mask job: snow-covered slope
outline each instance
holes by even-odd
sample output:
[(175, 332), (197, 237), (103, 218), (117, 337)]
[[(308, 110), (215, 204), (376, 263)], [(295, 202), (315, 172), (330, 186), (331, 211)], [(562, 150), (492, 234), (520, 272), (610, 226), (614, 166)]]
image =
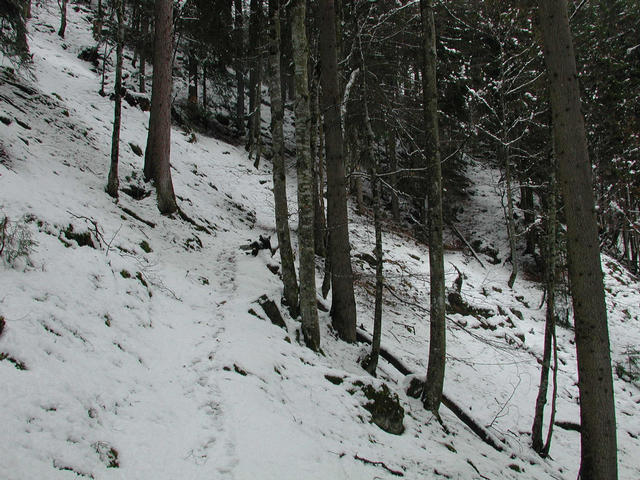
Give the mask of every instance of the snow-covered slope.
[[(0, 339), (0, 479), (27, 479), (365, 479), (380, 478), (523, 479), (575, 479), (579, 460), (579, 434), (556, 427), (550, 459), (541, 460), (530, 450), (528, 437), (539, 376), (537, 358), (541, 356), (544, 311), (538, 308), (542, 294), (538, 284), (519, 279), (513, 292), (506, 287), (508, 269), (500, 264), (484, 269), (461, 251), (447, 252), (447, 285), (458, 277), (454, 265), (466, 275), (461, 292), (467, 302), (492, 311), (486, 320), (454, 314), (450, 323), (446, 394), (505, 445), (501, 453), (481, 441), (445, 407), (441, 408), (445, 429), (405, 392), (409, 379), (382, 360), (378, 379), (372, 379), (357, 365), (366, 345), (347, 345), (335, 339), (327, 312), (320, 312), (324, 355), (316, 355), (297, 342), (298, 323), (283, 312), (286, 330), (270, 323), (256, 301), (263, 294), (278, 302), (282, 286), (270, 269), (279, 262), (267, 249), (254, 256), (239, 248), (266, 234), (275, 243), (270, 171), (267, 165), (256, 171), (243, 150), (199, 135), (195, 144), (177, 128), (172, 133), (172, 173), (180, 206), (192, 221), (158, 215), (153, 192), (138, 201), (122, 191), (117, 203), (104, 193), (110, 152), (112, 101), (98, 95), (100, 77), (76, 55), (92, 43), (87, 6), (73, 6), (65, 40), (56, 36), (57, 6), (53, 1), (35, 7), (30, 26), (34, 79), (21, 79), (3, 71), (0, 84), (0, 219), (5, 217), (32, 241), (30, 256), (0, 263), (0, 315), (6, 321)], [(391, 290), (385, 293), (383, 345), (419, 375), (426, 371), (428, 327), (428, 267), (425, 247), (398, 233), (385, 234), (386, 277)], [(626, 355), (640, 344), (638, 283), (607, 259), (605, 265), (614, 361), (632, 372)], [(616, 378), (621, 480), (640, 478), (639, 386)], [(351, 232), (357, 277), (359, 324), (371, 333), (373, 269), (361, 258), (373, 249), (373, 233), (369, 219), (352, 214)], [(148, 114), (124, 104), (120, 173), (122, 187), (149, 187), (140, 182), (142, 162), (129, 145), (145, 146)], [(383, 382), (396, 392), (405, 411), (403, 435), (390, 435), (371, 423), (359, 383), (379, 385)], [(557, 335), (560, 349), (558, 421), (578, 423), (577, 382), (571, 331), (562, 328)], [(468, 206), (466, 220), (480, 222), (479, 232), (498, 230), (499, 207), (491, 196), (491, 173), (476, 166), (476, 187), (484, 201)], [(94, 246), (79, 246), (89, 238)]]

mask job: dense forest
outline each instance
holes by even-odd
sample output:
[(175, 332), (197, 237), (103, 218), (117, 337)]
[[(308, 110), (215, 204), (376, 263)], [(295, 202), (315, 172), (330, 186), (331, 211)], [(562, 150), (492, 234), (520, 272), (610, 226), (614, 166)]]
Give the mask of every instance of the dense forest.
[[(461, 293), (468, 276), (457, 267), (447, 274), (449, 252), (458, 250), (485, 269), (485, 264), (502, 265), (510, 274), (501, 289), (517, 292), (518, 282), (534, 282), (542, 293), (542, 349), (536, 358), (535, 403), (520, 407), (533, 412), (527, 445), (541, 460), (550, 457), (558, 391), (558, 350), (575, 349), (579, 398), (579, 479), (617, 479), (619, 470), (614, 379), (624, 377), (638, 383), (638, 346), (627, 351), (629, 366), (622, 374), (612, 356), (603, 255), (636, 283), (640, 272), (640, 61), (640, 2), (633, 0), (392, 0), (178, 0), (95, 0), (87, 2), (60, 0), (53, 7), (57, 40), (69, 48), (70, 9), (89, 18), (92, 44), (82, 44), (78, 54), (99, 80), (98, 93), (112, 109), (108, 167), (100, 194), (116, 205), (137, 186), (140, 199), (152, 195), (161, 218), (176, 219), (203, 235), (217, 229), (188, 210), (187, 183), (174, 181), (176, 154), (172, 149), (172, 126), (181, 128), (191, 147), (207, 137), (245, 151), (256, 173), (268, 169), (275, 238), (262, 237), (243, 247), (255, 256), (264, 249), (274, 256), (281, 295), (271, 306), (261, 303), (266, 315), (299, 320), (298, 342), (319, 356), (326, 356), (325, 304), (332, 331), (340, 342), (368, 346), (353, 363), (376, 378), (382, 361), (416, 377), (408, 390), (447, 432), (441, 413), (445, 406), (484, 443), (499, 451), (505, 448), (499, 437), (446, 394), (449, 332), (459, 326), (458, 314), (482, 319), (491, 316)], [(384, 342), (387, 303), (400, 300), (394, 282), (392, 233), (427, 246), (428, 295), (412, 300), (426, 319), (425, 371), (413, 373)], [(32, 0), (0, 0), (0, 46), (3, 63), (1, 84), (15, 87), (37, 67), (30, 34), (44, 25), (32, 15)], [(466, 211), (479, 182), (472, 164), (498, 175), (494, 194), (500, 205), (485, 221), (504, 234), (507, 244), (498, 246), (465, 227)], [(123, 159), (126, 107), (148, 112), (146, 137), (137, 139), (144, 165), (132, 174)], [(30, 251), (29, 241), (20, 245), (20, 224), (1, 212), (0, 254), (7, 264)], [(366, 288), (372, 313), (370, 333), (362, 330), (360, 258), (371, 268)], [(354, 214), (372, 234), (372, 253), (354, 253)], [(111, 246), (94, 219), (87, 235), (102, 238), (108, 256)], [(571, 344), (559, 346), (558, 327), (572, 331)], [(398, 472), (386, 464), (356, 456), (392, 475)], [(7, 94), (1, 94), (2, 105), (22, 111)], [(394, 393), (384, 397), (382, 410), (393, 410)], [(0, 118), (7, 128), (13, 121), (5, 115)], [(155, 221), (133, 217), (153, 228)], [(204, 158), (191, 169), (203, 170)]]

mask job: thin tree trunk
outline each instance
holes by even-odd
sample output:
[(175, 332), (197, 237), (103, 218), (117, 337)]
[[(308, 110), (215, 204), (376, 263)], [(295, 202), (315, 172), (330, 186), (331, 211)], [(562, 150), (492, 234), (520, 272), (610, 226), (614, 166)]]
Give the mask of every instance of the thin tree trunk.
[(62, 38), (64, 38), (66, 30), (67, 22), (67, 0), (58, 0), (61, 2), (59, 3), (61, 14), (61, 21), (60, 26), (58, 31), (58, 35)]
[(331, 258), (332, 305), (331, 309), (332, 323), (341, 338), (349, 342), (356, 342), (356, 312), (350, 251), (343, 151), (343, 139), (340, 108), (341, 98), (338, 80), (338, 71), (336, 47), (336, 18), (333, 0), (319, 0), (320, 20), (319, 54), (321, 67), (322, 105), (324, 116), (324, 127), (326, 146), (327, 200), (327, 227), (329, 231), (328, 253)]
[(146, 92), (146, 67), (147, 39), (149, 31), (149, 23), (148, 14), (142, 6), (140, 29), (141, 33), (139, 41), (139, 90), (142, 94)]
[(171, 65), (173, 48), (172, 35), (172, 26), (173, 8), (171, 0), (155, 0), (155, 19), (154, 52), (151, 105), (148, 136), (145, 154), (144, 175), (146, 180), (154, 180), (156, 188), (158, 207), (162, 214), (171, 214), (178, 209), (175, 197), (171, 176), (170, 163), (171, 129), (171, 95), (172, 73)]
[(298, 228), (299, 246), (300, 282), (300, 306), (302, 318), (302, 330), (305, 341), (308, 347), (314, 350), (320, 350), (320, 334), (318, 320), (316, 297), (314, 240), (313, 197), (313, 189), (309, 135), (310, 119), (308, 82), (308, 65), (309, 51), (305, 25), (306, 13), (306, 0), (293, 0), (292, 23), (292, 45), (294, 54), (295, 76), (295, 102), (294, 106), (298, 185), (298, 210), (299, 224)]
[(116, 0), (115, 6), (117, 18), (117, 36), (116, 59), (115, 84), (114, 89), (115, 98), (114, 107), (114, 119), (112, 136), (111, 155), (111, 160), (106, 191), (112, 198), (118, 198), (119, 181), (118, 174), (120, 133), (121, 121), (122, 91), (123, 48), (124, 46), (124, 0)]
[(425, 126), (425, 155), (429, 176), (427, 187), (430, 281), (430, 331), (429, 356), (426, 381), (422, 395), (424, 407), (436, 414), (442, 401), (446, 356), (445, 291), (444, 282), (442, 198), (442, 187), (437, 99), (436, 66), (436, 44), (433, 8), (432, 0), (420, 0), (422, 27), (424, 61), (423, 72), (423, 107)]
[(556, 241), (556, 195), (555, 174), (552, 168), (549, 186), (547, 217), (547, 229), (545, 251), (546, 266), (545, 270), (546, 284), (546, 316), (543, 357), (542, 358), (539, 388), (535, 406), (534, 420), (532, 428), (532, 448), (542, 456), (546, 456), (545, 447), (542, 436), (544, 415), (544, 409), (547, 401), (549, 372), (551, 360), (552, 344), (555, 328), (555, 279), (557, 246)]
[(282, 268), (282, 278), (284, 289), (283, 295), (292, 317), (296, 317), (298, 313), (298, 288), (288, 220), (288, 207), (286, 189), (286, 177), (284, 157), (284, 145), (283, 122), (284, 109), (281, 92), (280, 55), (281, 34), (280, 29), (280, 0), (269, 0), (269, 17), (270, 21), (269, 38), (269, 58), (270, 66), (269, 87), (271, 103), (271, 129), (273, 149), (273, 173), (276, 227)]
[(549, 78), (555, 152), (558, 160), (558, 179), (564, 198), (567, 223), (567, 243), (568, 267), (573, 302), (580, 397), (581, 427), (581, 480), (615, 480), (617, 476), (617, 449), (615, 412), (609, 338), (594, 196), (592, 188), (592, 174), (581, 107), (576, 64), (568, 17), (566, 0), (539, 0), (539, 16), (543, 42), (543, 50)]
[(314, 75), (310, 75), (310, 103), (311, 125), (310, 147), (312, 160), (314, 189), (313, 192), (314, 216), (314, 239), (316, 255), (326, 257), (325, 232), (326, 228), (322, 195), (323, 193), (323, 178), (322, 155), (321, 142), (319, 136), (319, 85), (318, 80)]
[(508, 282), (509, 288), (513, 288), (518, 274), (518, 262), (519, 264), (517, 245), (515, 222), (514, 217), (513, 194), (511, 168), (508, 152), (508, 147), (502, 143), (499, 147), (499, 161), (503, 164), (505, 171), (506, 199), (507, 203), (506, 208), (506, 216), (507, 228), (510, 250), (512, 269)]
[(240, 135), (244, 135), (245, 129), (245, 88), (244, 59), (245, 51), (244, 44), (243, 21), (243, 15), (242, 0), (234, 0), (234, 16), (235, 22), (234, 39), (236, 50), (235, 70), (236, 76), (237, 95), (236, 108), (236, 127)]
[(261, 0), (250, 0), (249, 33), (248, 43), (249, 67), (249, 119), (248, 124), (249, 136), (247, 140), (247, 146), (250, 156), (253, 154), (256, 140), (255, 119), (256, 113), (259, 107), (259, 100), (257, 96), (259, 89), (258, 69), (260, 68), (258, 61), (259, 53), (260, 21)]
[(376, 273), (373, 332), (371, 353), (365, 360), (363, 366), (368, 373), (375, 376), (380, 353), (384, 281), (383, 272), (382, 234), (381, 215), (381, 183), (378, 173), (378, 164), (377, 157), (372, 153), (375, 140), (371, 124), (367, 102), (368, 95), (367, 80), (367, 71), (362, 44), (361, 37), (359, 36), (361, 63), (362, 61), (363, 93), (363, 106), (365, 129), (366, 135), (364, 145), (364, 163), (370, 166), (370, 175), (372, 187), (374, 221), (375, 237), (375, 247)]

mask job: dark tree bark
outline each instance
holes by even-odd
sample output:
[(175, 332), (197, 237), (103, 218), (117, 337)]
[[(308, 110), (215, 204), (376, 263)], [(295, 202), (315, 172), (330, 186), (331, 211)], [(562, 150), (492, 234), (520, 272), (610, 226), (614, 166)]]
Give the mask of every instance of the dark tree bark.
[(61, 21), (60, 26), (58, 31), (58, 35), (62, 38), (64, 38), (66, 30), (67, 22), (67, 6), (68, 0), (59, 0), (59, 4), (61, 13)]
[(543, 429), (544, 411), (547, 400), (548, 392), (549, 372), (551, 365), (551, 357), (555, 335), (555, 320), (556, 257), (557, 253), (556, 230), (557, 219), (556, 212), (556, 188), (555, 173), (552, 168), (549, 189), (546, 224), (547, 228), (545, 243), (545, 262), (546, 314), (544, 345), (540, 376), (539, 388), (535, 406), (534, 421), (532, 427), (532, 448), (543, 457), (548, 456), (555, 412), (556, 374), (556, 367), (554, 367), (554, 387), (552, 401), (552, 411), (550, 415), (549, 428), (546, 442), (543, 438)]
[(427, 375), (422, 397), (425, 408), (437, 414), (442, 399), (446, 358), (445, 290), (444, 283), (442, 197), (442, 187), (437, 100), (436, 67), (436, 42), (432, 0), (421, 0), (420, 5), (422, 26), (424, 59), (423, 74), (423, 109), (425, 125), (425, 158), (429, 177), (427, 185), (428, 213), (427, 211), (429, 246), (430, 283), (430, 337)]
[(375, 377), (380, 354), (384, 281), (383, 270), (382, 235), (381, 210), (381, 181), (378, 175), (378, 163), (377, 156), (372, 152), (375, 141), (371, 123), (367, 101), (369, 94), (367, 86), (367, 68), (362, 47), (362, 41), (359, 37), (363, 84), (363, 104), (365, 135), (365, 140), (363, 148), (364, 164), (370, 166), (370, 174), (373, 202), (375, 241), (376, 278), (375, 289), (373, 333), (371, 352), (365, 360), (363, 366), (368, 373)]
[(283, 295), (292, 317), (296, 317), (298, 313), (298, 288), (288, 220), (288, 207), (286, 189), (286, 177), (284, 157), (284, 144), (283, 123), (284, 109), (281, 92), (280, 53), (281, 34), (280, 27), (280, 0), (269, 0), (269, 18), (270, 22), (269, 35), (269, 63), (270, 67), (269, 86), (271, 105), (271, 129), (273, 149), (273, 173), (276, 227), (282, 268), (282, 278), (284, 289)]
[(320, 22), (319, 52), (321, 68), (322, 106), (324, 113), (324, 124), (326, 159), (327, 189), (327, 227), (329, 231), (328, 252), (331, 268), (332, 305), (331, 309), (332, 323), (341, 338), (349, 342), (356, 342), (356, 312), (353, 283), (353, 273), (351, 264), (343, 151), (343, 138), (341, 122), (341, 98), (338, 80), (338, 71), (336, 47), (336, 19), (334, 0), (319, 0)]
[(115, 84), (114, 89), (115, 98), (114, 107), (114, 118), (111, 151), (111, 160), (106, 191), (112, 198), (118, 198), (119, 179), (118, 176), (119, 150), (121, 119), (122, 93), (122, 80), (123, 58), (124, 36), (124, 0), (116, 0), (115, 6), (117, 19), (117, 35), (116, 58)]
[(314, 235), (313, 185), (309, 135), (310, 131), (310, 116), (308, 82), (308, 66), (309, 50), (305, 24), (306, 14), (306, 0), (293, 0), (292, 21), (291, 25), (295, 72), (295, 99), (294, 106), (298, 185), (298, 223), (300, 278), (300, 304), (303, 336), (308, 347), (314, 350), (320, 350), (320, 334), (318, 320), (316, 297), (315, 270)]
[(588, 153), (584, 121), (582, 114), (576, 64), (568, 17), (566, 0), (539, 0), (539, 17), (543, 41), (543, 50), (549, 78), (555, 154), (558, 160), (558, 179), (564, 198), (567, 223), (567, 248), (569, 276), (573, 301), (580, 396), (581, 428), (581, 480), (613, 480), (617, 478), (617, 447), (615, 410), (607, 317), (592, 180), (592, 171)]
[(250, 0), (250, 7), (248, 48), (249, 58), (249, 135), (247, 145), (250, 157), (256, 154), (259, 163), (260, 118), (261, 96), (260, 86), (261, 84), (261, 47), (260, 43), (262, 18), (262, 0)]
[(141, 8), (140, 33), (139, 46), (139, 90), (142, 94), (146, 92), (146, 67), (147, 39), (149, 31), (149, 21), (147, 12), (143, 5)]
[(154, 180), (156, 188), (158, 207), (162, 214), (171, 214), (178, 209), (175, 197), (171, 176), (170, 163), (171, 129), (171, 97), (172, 71), (171, 67), (173, 47), (172, 36), (172, 26), (173, 10), (171, 0), (155, 0), (155, 19), (154, 52), (151, 105), (150, 112), (149, 128), (145, 153), (144, 177), (147, 181)]
[(242, 0), (234, 0), (234, 17), (235, 21), (234, 40), (236, 50), (235, 55), (235, 67), (237, 92), (236, 111), (236, 127), (240, 135), (244, 135), (245, 129), (245, 84), (244, 61), (245, 49), (244, 45), (243, 20), (243, 15)]

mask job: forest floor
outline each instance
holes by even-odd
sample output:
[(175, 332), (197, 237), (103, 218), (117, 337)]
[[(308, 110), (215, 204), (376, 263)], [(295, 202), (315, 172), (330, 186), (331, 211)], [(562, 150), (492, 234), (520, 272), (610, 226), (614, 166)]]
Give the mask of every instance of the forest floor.
[[(445, 393), (504, 447), (499, 452), (482, 441), (445, 406), (441, 410), (444, 428), (406, 392), (410, 379), (381, 359), (378, 378), (371, 378), (357, 363), (368, 351), (367, 344), (348, 345), (336, 339), (327, 312), (320, 311), (323, 355), (313, 353), (298, 342), (300, 325), (283, 310), (284, 328), (271, 324), (257, 301), (263, 294), (279, 304), (281, 283), (274, 271), (280, 259), (266, 248), (253, 255), (242, 247), (266, 235), (276, 247), (271, 170), (267, 161), (256, 170), (242, 148), (175, 128), (172, 132), (172, 175), (180, 207), (193, 222), (158, 214), (153, 189), (141, 181), (143, 160), (131, 145), (144, 148), (149, 114), (124, 103), (120, 165), (121, 193), (117, 203), (104, 192), (109, 164), (113, 102), (99, 95), (100, 75), (77, 54), (94, 43), (86, 4), (70, 4), (66, 39), (57, 36), (58, 4), (50, 1), (34, 6), (29, 38), (33, 59), (31, 74), (0, 71), (0, 219), (7, 217), (16, 242), (7, 247), (0, 262), (0, 316), (4, 321), (0, 339), (0, 479), (327, 479), (576, 479), (579, 462), (579, 432), (555, 426), (549, 459), (541, 459), (531, 450), (529, 434), (537, 391), (544, 326), (541, 283), (520, 276), (512, 290), (506, 286), (509, 274), (497, 172), (485, 163), (469, 162), (470, 194), (456, 225), (466, 237), (497, 247), (500, 261), (495, 266), (482, 256), (484, 267), (451, 235), (445, 261), (448, 288), (463, 273), (462, 298), (487, 315), (450, 314)], [(429, 326), (428, 307), (429, 282), (427, 248), (386, 221), (384, 248), (386, 282), (382, 344), (419, 376), (426, 371)], [(640, 385), (637, 354), (640, 343), (640, 283), (606, 255), (603, 259), (615, 375), (620, 480), (640, 479)], [(367, 261), (375, 242), (370, 216), (350, 210), (352, 251), (357, 279), (358, 324), (363, 332), (372, 332), (374, 270)], [(557, 423), (580, 423), (573, 330), (559, 327)], [(383, 385), (396, 392), (405, 411), (403, 435), (392, 435), (373, 425), (361, 384)], [(290, 211), (295, 213), (294, 168), (289, 168)], [(322, 262), (318, 261), (318, 286), (322, 279)]]

